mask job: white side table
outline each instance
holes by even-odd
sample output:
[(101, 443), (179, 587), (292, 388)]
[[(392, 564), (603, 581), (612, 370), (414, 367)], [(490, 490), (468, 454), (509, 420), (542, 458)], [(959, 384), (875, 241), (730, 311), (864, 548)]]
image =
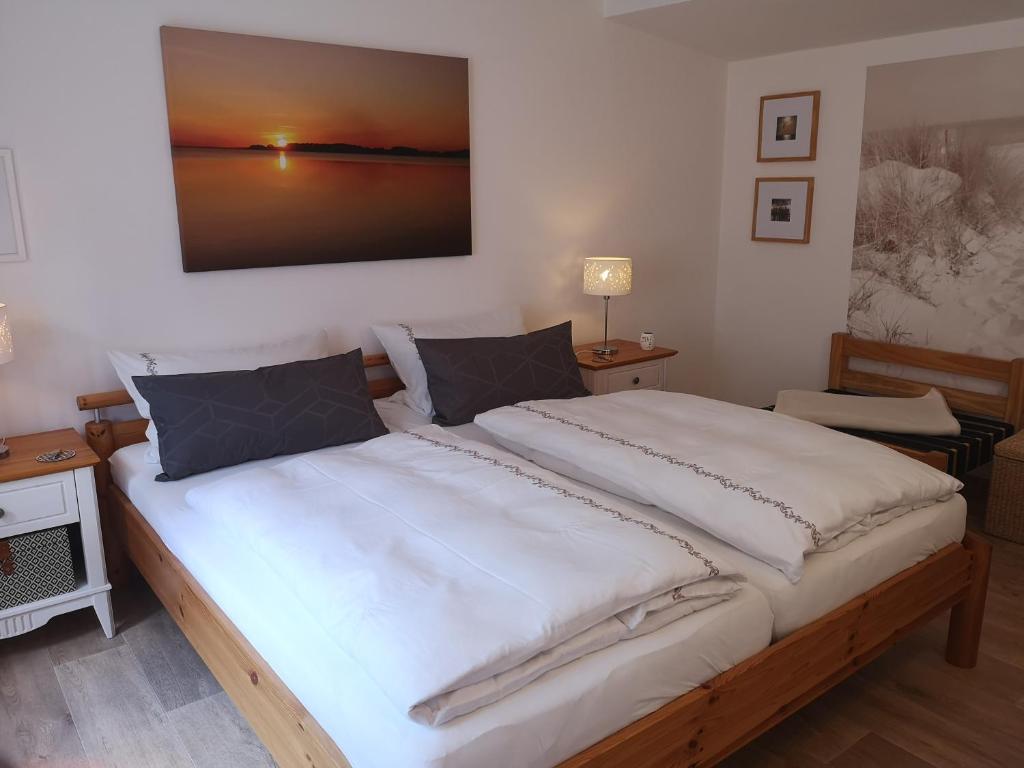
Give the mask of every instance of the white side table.
[[(107, 637), (113, 638), (114, 624), (109, 583), (107, 579), (93, 469), (100, 459), (74, 429), (56, 431), (9, 438), (10, 456), (0, 461), (0, 539), (66, 525), (78, 530), (84, 557), (84, 573), (77, 575), (75, 590), (0, 611), (0, 639), (21, 634), (44, 625), (54, 616), (87, 607), (93, 608)], [(37, 456), (47, 451), (73, 449), (77, 454), (69, 460), (56, 463), (41, 463), (36, 461)]]
[(618, 348), (618, 353), (607, 359), (597, 357), (591, 350), (601, 343), (577, 345), (575, 349), (584, 384), (595, 396), (634, 389), (650, 389), (665, 390), (667, 360), (677, 354), (676, 350), (658, 346), (651, 350), (642, 350), (638, 342), (614, 339), (608, 342), (610, 346)]

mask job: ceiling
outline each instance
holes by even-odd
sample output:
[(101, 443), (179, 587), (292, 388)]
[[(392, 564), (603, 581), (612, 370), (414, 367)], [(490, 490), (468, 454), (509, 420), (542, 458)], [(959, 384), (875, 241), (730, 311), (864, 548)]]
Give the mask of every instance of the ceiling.
[(604, 15), (609, 19), (667, 38), (712, 55), (729, 60), (745, 59), (780, 53), (1015, 18), (1024, 16), (1024, 0), (604, 0)]

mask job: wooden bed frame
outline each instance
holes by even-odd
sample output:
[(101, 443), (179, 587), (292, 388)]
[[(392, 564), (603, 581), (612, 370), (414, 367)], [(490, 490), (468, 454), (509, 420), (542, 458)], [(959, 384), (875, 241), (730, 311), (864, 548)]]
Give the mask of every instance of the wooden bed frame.
[[(941, 391), (952, 409), (967, 413), (996, 418), (1012, 424), (1019, 431), (1024, 423), (1024, 359), (1020, 358), (1008, 361), (966, 354), (945, 352), (916, 347), (859, 339), (845, 333), (832, 334), (828, 383), (829, 389), (842, 389), (885, 396), (908, 397), (924, 395), (934, 387)], [(1003, 396), (932, 384), (885, 374), (850, 369), (851, 358), (942, 372), (971, 378), (998, 382), (1006, 386), (1007, 394)], [(885, 443), (888, 447), (928, 464), (946, 472), (948, 456), (940, 451), (922, 451)]]
[[(987, 588), (991, 547), (982, 539), (969, 533), (961, 544), (950, 545), (693, 690), (561, 763), (562, 768), (654, 768), (658, 766), (712, 766), (861, 668), (911, 630), (952, 608), (945, 659), (952, 665), (971, 668), (976, 664)], [(343, 768), (349, 765), (344, 754), (167, 547), (119, 487), (111, 482), (108, 459), (116, 449), (145, 440), (145, 419), (114, 422), (100, 418), (99, 409), (131, 403), (126, 391), (79, 396), (79, 409), (96, 411), (96, 419), (86, 424), (86, 439), (102, 460), (97, 469), (97, 484), (107, 540), (108, 571), (122, 582), (127, 574), (126, 553), (282, 768)], [(376, 397), (388, 396), (402, 387), (394, 377), (371, 380), (371, 393)], [(385, 355), (366, 357), (368, 369), (389, 364)]]

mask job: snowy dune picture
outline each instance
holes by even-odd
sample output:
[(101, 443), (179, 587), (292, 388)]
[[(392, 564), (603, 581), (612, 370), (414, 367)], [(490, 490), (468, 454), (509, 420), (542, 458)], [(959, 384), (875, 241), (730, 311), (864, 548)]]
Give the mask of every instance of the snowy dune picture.
[(1014, 74), (1024, 72), (1024, 48), (873, 67), (868, 75), (848, 317), (849, 330), (857, 336), (1001, 358), (1024, 356), (1024, 80)]

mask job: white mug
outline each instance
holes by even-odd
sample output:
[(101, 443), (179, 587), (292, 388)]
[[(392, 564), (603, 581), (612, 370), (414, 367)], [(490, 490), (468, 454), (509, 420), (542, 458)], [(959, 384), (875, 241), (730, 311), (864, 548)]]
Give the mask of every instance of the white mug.
[(653, 350), (655, 346), (655, 340), (653, 332), (643, 331), (640, 336), (640, 345), (642, 350), (647, 351)]

